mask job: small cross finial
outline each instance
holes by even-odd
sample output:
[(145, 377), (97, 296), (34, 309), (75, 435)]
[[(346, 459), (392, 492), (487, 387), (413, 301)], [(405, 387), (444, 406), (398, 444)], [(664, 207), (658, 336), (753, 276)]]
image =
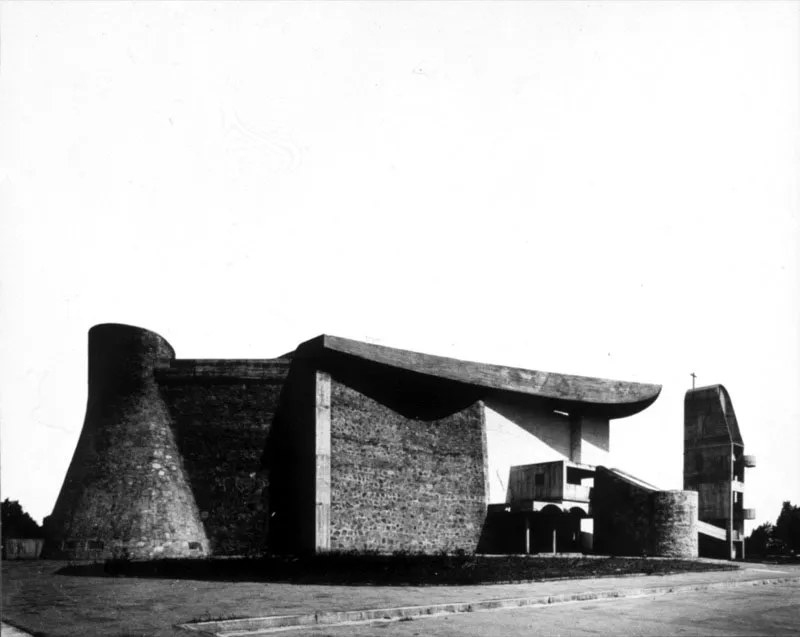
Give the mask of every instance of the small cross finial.
[(692, 378), (692, 389), (694, 390), (695, 388), (696, 374), (693, 372), (690, 374)]

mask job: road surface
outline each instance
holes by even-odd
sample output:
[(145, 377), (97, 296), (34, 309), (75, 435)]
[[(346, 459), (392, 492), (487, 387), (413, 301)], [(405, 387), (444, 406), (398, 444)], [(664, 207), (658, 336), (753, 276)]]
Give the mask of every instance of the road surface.
[(371, 636), (394, 637), (497, 637), (555, 635), (566, 637), (613, 635), (660, 637), (667, 635), (696, 636), (794, 636), (800, 634), (800, 582), (689, 592), (650, 597), (584, 602), (518, 609), (467, 613), (379, 624), (326, 627), (280, 633), (286, 636), (329, 637), (364, 637)]

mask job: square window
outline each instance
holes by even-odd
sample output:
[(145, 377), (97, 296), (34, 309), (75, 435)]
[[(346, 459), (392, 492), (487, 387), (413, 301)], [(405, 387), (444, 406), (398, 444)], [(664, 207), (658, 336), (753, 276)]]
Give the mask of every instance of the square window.
[(535, 486), (543, 486), (545, 481), (544, 479), (545, 477), (543, 473), (536, 473), (534, 477), (534, 482)]

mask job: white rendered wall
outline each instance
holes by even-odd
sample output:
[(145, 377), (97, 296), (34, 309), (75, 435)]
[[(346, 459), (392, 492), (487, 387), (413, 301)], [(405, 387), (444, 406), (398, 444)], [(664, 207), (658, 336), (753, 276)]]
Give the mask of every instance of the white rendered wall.
[(610, 442), (610, 429), (608, 419), (590, 418), (583, 418), (581, 422), (581, 438), (580, 461), (583, 464), (608, 466), (609, 462)]
[(549, 411), (515, 403), (490, 400), (485, 403), (489, 484), (489, 503), (506, 503), (510, 469), (514, 466), (561, 460), (568, 460), (591, 465), (609, 465), (610, 437), (609, 420), (585, 417), (571, 427), (569, 417)]
[(496, 401), (487, 401), (485, 407), (489, 482), (489, 503), (506, 503), (509, 474), (511, 466), (570, 459), (570, 426), (568, 417), (549, 412)]

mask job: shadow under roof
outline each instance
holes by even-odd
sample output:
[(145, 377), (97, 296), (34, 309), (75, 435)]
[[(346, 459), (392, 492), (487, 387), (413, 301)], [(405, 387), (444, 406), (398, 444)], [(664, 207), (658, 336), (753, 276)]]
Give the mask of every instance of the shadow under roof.
[(399, 349), (328, 335), (322, 335), (300, 345), (295, 354), (300, 358), (318, 359), (324, 368), (326, 360), (344, 359), (351, 369), (361, 364), (381, 367), (401, 373), (409, 373), (428, 378), (429, 382), (448, 381), (476, 390), (481, 399), (502, 395), (516, 400), (546, 402), (550, 408), (563, 410), (570, 413), (578, 411), (614, 418), (626, 417), (642, 411), (656, 400), (661, 390), (661, 385), (598, 378), (532, 370), (468, 361)]

